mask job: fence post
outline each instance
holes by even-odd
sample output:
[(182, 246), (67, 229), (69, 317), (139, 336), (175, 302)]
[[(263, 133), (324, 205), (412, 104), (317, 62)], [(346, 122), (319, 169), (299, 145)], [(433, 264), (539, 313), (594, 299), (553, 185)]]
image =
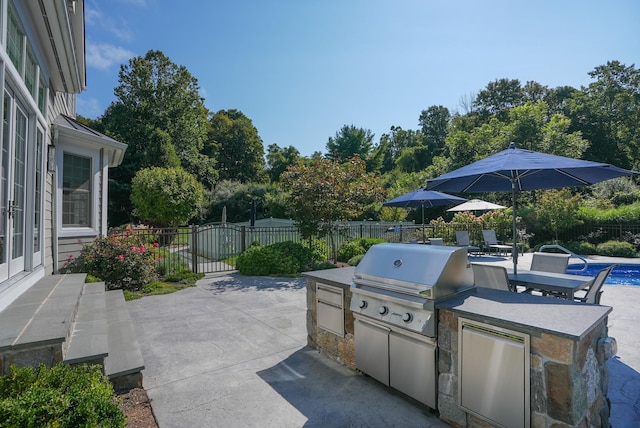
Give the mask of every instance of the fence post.
[(192, 268), (193, 272), (198, 273), (198, 225), (191, 225), (191, 238), (192, 243), (191, 247), (192, 263)]
[(244, 252), (246, 249), (246, 226), (242, 225), (244, 226), (241, 226), (241, 252)]

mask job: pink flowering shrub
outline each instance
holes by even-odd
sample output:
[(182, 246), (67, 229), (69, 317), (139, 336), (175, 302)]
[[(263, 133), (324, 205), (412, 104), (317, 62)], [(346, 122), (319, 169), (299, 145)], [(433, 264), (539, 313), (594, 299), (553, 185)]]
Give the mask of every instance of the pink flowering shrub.
[(70, 272), (83, 272), (99, 278), (104, 281), (109, 289), (124, 289), (134, 291), (158, 278), (155, 269), (156, 257), (154, 245), (150, 248), (139, 235), (133, 234), (131, 228), (123, 232), (111, 234), (106, 237), (99, 237), (90, 244), (84, 245), (80, 256), (76, 258), (69, 258), (64, 267)]

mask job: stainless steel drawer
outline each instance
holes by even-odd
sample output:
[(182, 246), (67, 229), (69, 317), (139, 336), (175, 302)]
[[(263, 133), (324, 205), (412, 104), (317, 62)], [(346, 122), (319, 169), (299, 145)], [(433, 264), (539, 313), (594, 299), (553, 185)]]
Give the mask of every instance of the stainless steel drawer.
[(317, 319), (317, 324), (319, 328), (326, 330), (339, 336), (344, 338), (344, 320), (343, 291), (341, 288), (318, 283), (316, 287)]
[(317, 300), (332, 304), (339, 307), (343, 307), (343, 290), (338, 287), (329, 286), (324, 284), (318, 283), (317, 286)]

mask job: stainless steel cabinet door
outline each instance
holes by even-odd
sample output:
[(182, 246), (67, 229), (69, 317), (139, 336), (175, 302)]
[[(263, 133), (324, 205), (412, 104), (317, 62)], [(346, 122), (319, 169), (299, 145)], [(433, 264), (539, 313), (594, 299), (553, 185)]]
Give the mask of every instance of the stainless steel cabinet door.
[(389, 386), (389, 329), (362, 320), (356, 319), (354, 323), (354, 331), (355, 351), (356, 367), (363, 372), (386, 385)]
[(437, 396), (436, 377), (436, 345), (391, 331), (389, 338), (390, 360), (390, 386), (435, 409)]

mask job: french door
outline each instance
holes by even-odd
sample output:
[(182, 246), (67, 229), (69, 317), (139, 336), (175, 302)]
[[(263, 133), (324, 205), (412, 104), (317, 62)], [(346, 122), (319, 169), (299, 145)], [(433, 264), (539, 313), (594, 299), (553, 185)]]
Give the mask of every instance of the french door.
[(5, 91), (3, 103), (2, 143), (0, 168), (0, 282), (20, 272), (25, 270), (25, 228), (27, 192), (27, 145), (29, 138), (29, 119), (25, 111), (9, 91)]

